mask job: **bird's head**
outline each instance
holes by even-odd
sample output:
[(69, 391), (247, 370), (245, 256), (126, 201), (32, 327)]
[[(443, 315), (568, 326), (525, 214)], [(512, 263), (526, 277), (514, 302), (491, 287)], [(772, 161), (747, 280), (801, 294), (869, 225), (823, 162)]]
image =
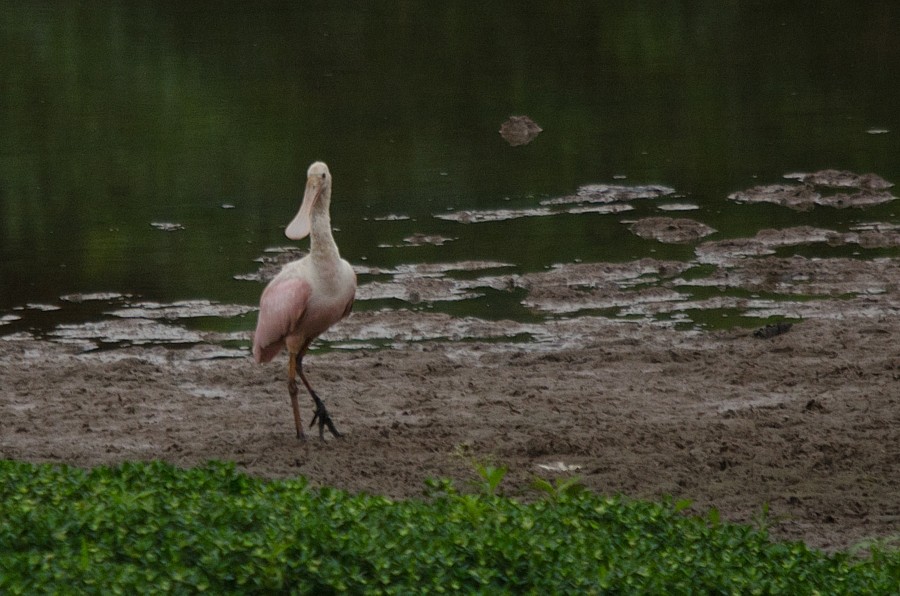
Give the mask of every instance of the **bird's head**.
[(317, 206), (327, 211), (331, 193), (331, 176), (327, 166), (324, 162), (314, 162), (307, 171), (307, 180), (303, 200), (297, 214), (285, 230), (285, 235), (292, 240), (300, 240), (309, 235), (311, 228), (311, 219), (313, 211)]

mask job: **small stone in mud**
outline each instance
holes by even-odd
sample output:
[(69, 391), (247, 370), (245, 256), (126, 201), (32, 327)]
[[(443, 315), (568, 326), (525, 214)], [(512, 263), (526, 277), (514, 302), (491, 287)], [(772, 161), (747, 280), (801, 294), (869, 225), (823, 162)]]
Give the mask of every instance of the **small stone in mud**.
[(635, 234), (644, 239), (653, 239), (663, 243), (680, 244), (692, 242), (716, 232), (713, 228), (695, 220), (685, 218), (655, 217), (649, 217), (634, 222), (629, 229)]
[(805, 409), (808, 411), (824, 411), (825, 409), (821, 402), (814, 398), (806, 402)]
[(762, 339), (767, 339), (786, 333), (791, 330), (793, 324), (791, 323), (780, 322), (775, 324), (769, 324), (753, 332), (754, 337)]
[(512, 146), (520, 146), (530, 143), (543, 129), (527, 116), (512, 116), (502, 124), (499, 132), (504, 139)]

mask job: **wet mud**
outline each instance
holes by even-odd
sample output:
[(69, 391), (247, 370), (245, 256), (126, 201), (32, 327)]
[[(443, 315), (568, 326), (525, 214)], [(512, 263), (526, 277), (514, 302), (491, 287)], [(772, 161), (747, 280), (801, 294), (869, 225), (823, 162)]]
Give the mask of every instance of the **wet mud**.
[[(810, 173), (793, 173), (785, 175), (785, 178), (798, 180), (801, 184), (786, 184), (764, 185), (730, 194), (728, 198), (741, 203), (773, 203), (801, 211), (811, 210), (817, 205), (841, 209), (848, 208), (860, 209), (893, 201), (897, 198), (888, 189), (894, 185), (875, 174), (857, 174), (852, 172), (829, 169)], [(835, 192), (834, 189), (840, 189), (847, 192)]]
[[(285, 356), (260, 367), (248, 351), (254, 307), (199, 300), (160, 304), (117, 292), (60, 296), (58, 304), (28, 304), (0, 315), (0, 457), (87, 466), (160, 458), (187, 467), (213, 459), (235, 461), (243, 471), (267, 477), (306, 475), (313, 483), (404, 498), (422, 495), (426, 478), (451, 478), (463, 490), (475, 479), (473, 460), (489, 460), (510, 468), (502, 488), (512, 496), (530, 499), (533, 477), (577, 476), (594, 491), (649, 498), (667, 495), (693, 500), (695, 513), (715, 506), (726, 520), (753, 523), (768, 506), (768, 525), (775, 538), (801, 539), (818, 548), (837, 549), (900, 532), (900, 292), (900, 261), (889, 256), (812, 258), (788, 252), (791, 247), (814, 246), (888, 250), (900, 246), (900, 226), (887, 222), (858, 223), (845, 232), (804, 226), (761, 230), (749, 238), (706, 238), (706, 224), (682, 218), (654, 218), (632, 223), (643, 238), (692, 244), (694, 256), (684, 262), (647, 258), (621, 263), (563, 263), (542, 271), (520, 272), (513, 264), (487, 260), (358, 268), (360, 309), (321, 338), (304, 362), (307, 376), (326, 401), (343, 439), (296, 441), (288, 398)], [(592, 186), (540, 206), (552, 213), (573, 208), (628, 206), (632, 200), (672, 197), (671, 188)], [(432, 304), (480, 298), (489, 292), (505, 294), (531, 316), (499, 321), (433, 311)], [(103, 314), (99, 320), (59, 323), (43, 334), (30, 330), (28, 319), (86, 305)], [(882, 193), (880, 179), (837, 173), (806, 178), (801, 184)], [(262, 284), (302, 251), (277, 247), (260, 256), (257, 269), (235, 277)], [(720, 330), (696, 323), (704, 312), (752, 318), (754, 324)], [(197, 319), (231, 321), (243, 331), (217, 331), (191, 323)], [(403, 241), (412, 246), (453, 240), (416, 234)], [(669, 232), (687, 232), (685, 238), (662, 237)], [(311, 399), (303, 414), (311, 420)]]
[(900, 531), (900, 391), (899, 317), (868, 313), (805, 320), (786, 333), (762, 340), (746, 330), (690, 332), (594, 317), (547, 322), (542, 341), (515, 344), (509, 335), (529, 330), (526, 324), (454, 319), (445, 315), (394, 311), (356, 314), (334, 330), (333, 342), (368, 331), (371, 339), (388, 339), (390, 349), (314, 350), (306, 360), (308, 377), (327, 402), (343, 440), (295, 440), (282, 358), (258, 367), (246, 352), (200, 342), (189, 347), (137, 346), (83, 353), (76, 346), (19, 336), (1, 341), (0, 457), (88, 466), (134, 460), (162, 459), (187, 467), (211, 459), (234, 460), (242, 470), (271, 478), (305, 474), (313, 483), (404, 498), (421, 495), (427, 477), (452, 478), (462, 489), (475, 480), (472, 458), (491, 460), (510, 469), (503, 486), (507, 494), (529, 499), (532, 478), (576, 475), (594, 491), (651, 498), (670, 495), (693, 500), (696, 513), (715, 506), (729, 520), (751, 523), (768, 504), (772, 534), (826, 548), (844, 547)]
[(642, 238), (656, 240), (663, 243), (680, 244), (692, 243), (704, 237), (716, 233), (715, 229), (701, 222), (685, 218), (655, 217), (649, 217), (636, 221), (630, 225), (630, 229), (633, 233)]

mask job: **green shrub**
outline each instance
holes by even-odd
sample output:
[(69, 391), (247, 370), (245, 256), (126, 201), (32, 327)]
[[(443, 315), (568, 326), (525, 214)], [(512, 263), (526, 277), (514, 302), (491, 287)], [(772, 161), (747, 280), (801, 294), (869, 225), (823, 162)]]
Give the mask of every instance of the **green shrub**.
[(356, 495), (328, 488), (313, 491), (303, 479), (266, 481), (239, 474), (231, 464), (211, 463), (201, 468), (181, 470), (162, 463), (132, 463), (89, 470), (0, 460), (0, 593), (25, 594), (53, 592), (96, 593), (174, 592), (247, 593), (417, 592), (548, 593), (564, 592), (793, 594), (890, 593), (900, 585), (900, 554), (880, 551), (878, 560), (820, 553), (800, 543), (771, 543), (763, 531), (682, 515), (679, 504), (657, 504), (595, 495), (585, 490), (555, 490), (548, 499), (527, 504), (498, 496), (492, 475), (487, 495), (458, 494), (449, 482), (432, 482), (428, 499), (394, 502), (380, 496)]

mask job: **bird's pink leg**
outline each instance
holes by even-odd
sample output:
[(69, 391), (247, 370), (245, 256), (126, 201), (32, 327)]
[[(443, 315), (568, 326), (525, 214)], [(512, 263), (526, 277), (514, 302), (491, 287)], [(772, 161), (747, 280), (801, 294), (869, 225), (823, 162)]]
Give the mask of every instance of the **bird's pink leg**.
[(312, 388), (305, 376), (302, 369), (302, 359), (303, 351), (297, 355), (296, 361), (297, 363), (297, 371), (303, 383), (313, 399), (316, 407), (310, 426), (311, 427), (318, 421), (320, 439), (324, 440), (324, 428), (327, 426), (332, 435), (338, 439), (343, 435), (336, 428), (323, 402)]
[(304, 434), (302, 428), (298, 398), (298, 387), (296, 381), (296, 370), (298, 359), (296, 354), (290, 354), (288, 361), (288, 390), (290, 395), (297, 436), (297, 439), (304, 439)]

